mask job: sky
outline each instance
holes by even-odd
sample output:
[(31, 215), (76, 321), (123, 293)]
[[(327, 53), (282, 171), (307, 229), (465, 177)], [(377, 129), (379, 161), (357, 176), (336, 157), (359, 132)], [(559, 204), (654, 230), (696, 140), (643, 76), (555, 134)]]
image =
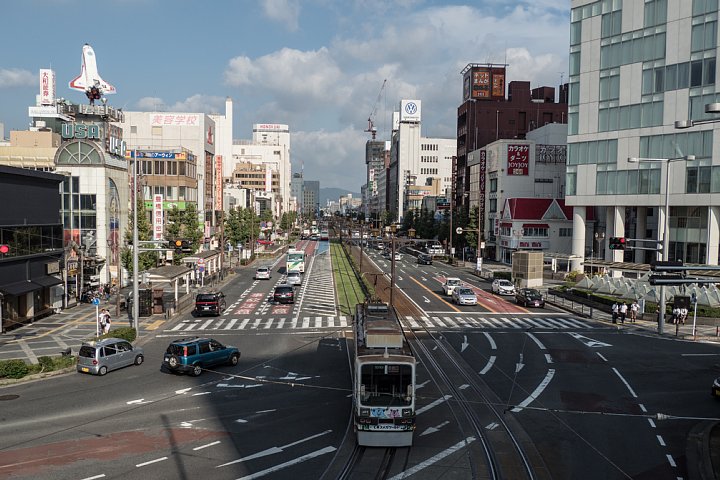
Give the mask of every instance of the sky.
[(226, 96), (233, 98), (234, 139), (251, 139), (253, 123), (289, 124), (291, 135), (290, 149), (293, 173), (303, 169), (306, 180), (319, 180), (321, 188), (336, 187), (359, 193), (366, 176), (364, 155), (369, 116), (373, 118), (378, 140), (389, 140), (392, 110), (398, 110), (401, 98), (422, 100), (422, 135), (426, 137), (455, 138), (457, 109), (462, 100), (462, 69), (469, 63), (507, 64), (507, 80), (531, 81), (531, 87), (557, 86), (568, 77), (569, 0), (480, 0), (464, 3), (435, 0), (109, 0), (94, 2), (75, 0), (25, 0), (3, 3), (0, 36), (0, 123), (4, 123), (6, 138), (11, 130), (26, 130), (30, 123), (26, 108), (35, 104), (39, 68), (53, 68), (57, 76), (57, 95), (79, 104), (88, 102), (83, 93), (68, 89), (67, 83), (80, 73), (82, 45), (89, 43), (95, 51), (100, 76), (117, 88), (117, 94), (108, 97), (108, 104), (129, 111), (224, 113)]

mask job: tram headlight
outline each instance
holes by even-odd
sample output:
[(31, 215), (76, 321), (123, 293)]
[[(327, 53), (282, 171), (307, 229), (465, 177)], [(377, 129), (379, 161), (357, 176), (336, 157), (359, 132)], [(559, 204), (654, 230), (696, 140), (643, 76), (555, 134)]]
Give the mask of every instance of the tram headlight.
[(370, 414), (370, 409), (365, 408), (361, 408), (360, 411), (360, 416), (369, 416)]
[(412, 409), (402, 409), (402, 413), (403, 417), (413, 416), (412, 415)]

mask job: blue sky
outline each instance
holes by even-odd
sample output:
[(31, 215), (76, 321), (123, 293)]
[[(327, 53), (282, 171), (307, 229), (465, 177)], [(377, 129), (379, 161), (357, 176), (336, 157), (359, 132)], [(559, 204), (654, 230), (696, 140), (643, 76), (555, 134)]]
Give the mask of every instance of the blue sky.
[(28, 128), (27, 107), (35, 103), (39, 68), (53, 68), (57, 73), (58, 95), (79, 103), (87, 102), (83, 94), (67, 88), (67, 83), (79, 73), (82, 45), (89, 42), (95, 50), (100, 75), (118, 89), (108, 103), (126, 110), (223, 113), (225, 96), (234, 100), (234, 139), (249, 139), (253, 123), (290, 124), (293, 171), (298, 171), (303, 160), (306, 179), (320, 180), (322, 187), (337, 187), (359, 192), (365, 176), (364, 146), (369, 134), (364, 132), (383, 83), (387, 79), (374, 117), (379, 139), (388, 139), (391, 114), (402, 98), (422, 99), (423, 136), (453, 138), (462, 91), (461, 70), (469, 63), (508, 63), (508, 80), (530, 80), (532, 86), (557, 86), (568, 71), (569, 0), (481, 0), (464, 4), (435, 0), (201, 0), (106, 0), (95, 2), (72, 0), (25, 0), (3, 3), (0, 66), (0, 120), (6, 131)]

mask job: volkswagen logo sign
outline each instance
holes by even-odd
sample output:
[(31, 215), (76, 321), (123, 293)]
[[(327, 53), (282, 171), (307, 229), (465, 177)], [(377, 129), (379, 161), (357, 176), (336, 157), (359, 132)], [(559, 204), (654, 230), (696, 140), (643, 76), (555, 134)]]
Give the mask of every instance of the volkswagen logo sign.
[(405, 106), (405, 111), (407, 114), (412, 115), (416, 113), (417, 111), (417, 105), (413, 102), (408, 102)]

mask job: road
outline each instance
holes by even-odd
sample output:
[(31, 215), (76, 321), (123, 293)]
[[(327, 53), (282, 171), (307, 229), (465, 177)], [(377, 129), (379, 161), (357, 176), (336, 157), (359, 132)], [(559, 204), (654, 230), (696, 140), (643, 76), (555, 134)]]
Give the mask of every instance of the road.
[[(190, 313), (163, 325), (144, 344), (147, 362), (99, 377), (71, 374), (4, 388), (0, 392), (0, 477), (25, 479), (196, 478), (210, 471), (213, 478), (333, 478), (352, 450), (350, 318), (338, 313), (333, 288), (330, 261), (326, 242), (307, 242), (308, 262), (295, 305), (281, 306), (268, 301), (274, 285), (283, 281), (282, 259), (269, 263), (273, 272), (271, 280), (253, 280), (250, 274), (238, 275), (223, 290), (230, 304), (223, 316), (194, 318)], [(418, 421), (413, 448), (397, 450), (382, 478), (490, 478), (480, 443), (486, 437), (504, 470), (503, 457), (524, 458), (532, 466), (533, 478), (686, 478), (686, 434), (704, 419), (717, 417), (717, 404), (708, 393), (719, 362), (716, 345), (671, 340), (630, 328), (620, 329), (551, 309), (525, 309), (487, 292), (489, 285), (447, 265), (417, 266), (409, 255), (397, 264), (397, 295), (408, 295), (423, 314), (403, 320), (421, 363), (417, 380)], [(165, 347), (172, 338), (205, 335), (239, 347), (243, 355), (237, 367), (221, 367), (195, 378), (164, 373), (159, 368)], [(447, 302), (439, 287), (445, 276), (459, 276), (483, 294), (480, 306), (460, 308)], [(377, 478), (377, 465), (384, 462), (383, 449), (368, 449), (348, 479)], [(503, 426), (511, 430), (524, 456), (514, 453)], [(382, 257), (369, 253), (378, 269), (390, 269)], [(478, 422), (474, 432), (461, 414)], [(504, 469), (505, 478), (532, 478), (519, 476)]]

